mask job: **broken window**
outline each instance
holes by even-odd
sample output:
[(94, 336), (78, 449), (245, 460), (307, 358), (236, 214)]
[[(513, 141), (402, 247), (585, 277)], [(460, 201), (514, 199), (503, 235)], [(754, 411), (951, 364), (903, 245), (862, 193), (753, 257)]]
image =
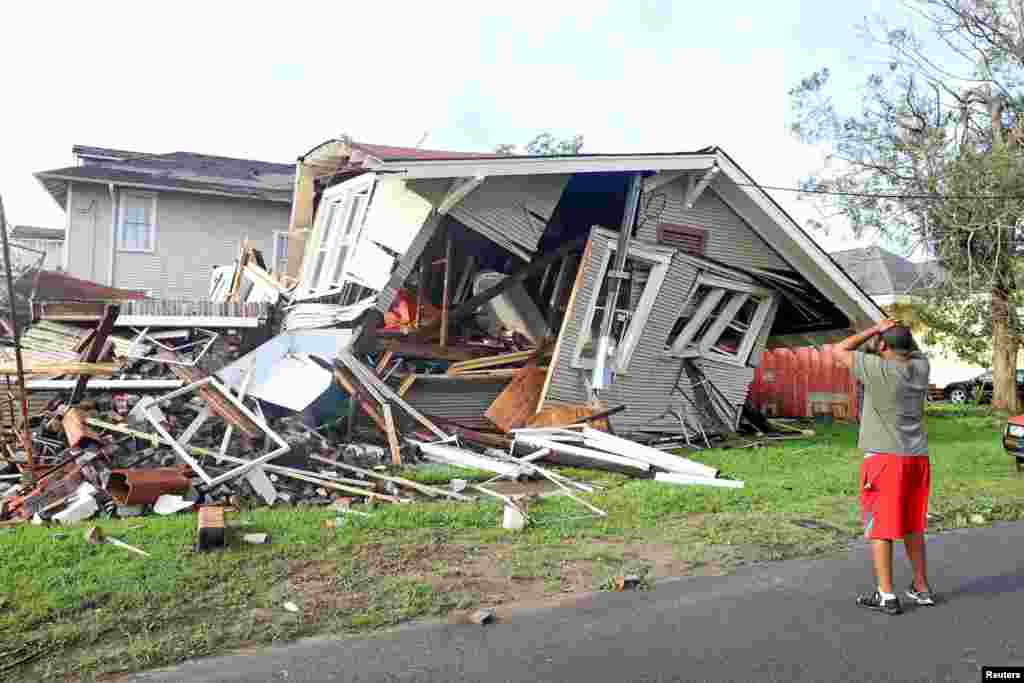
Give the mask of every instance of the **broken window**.
[(340, 287), (345, 278), (346, 264), (358, 241), (369, 197), (370, 183), (360, 178), (357, 182), (342, 183), (325, 191), (318, 210), (312, 243), (312, 251), (308, 252), (303, 280), (308, 291), (323, 291)]
[(770, 290), (745, 283), (709, 276), (703, 276), (698, 279), (691, 295), (685, 304), (666, 341), (666, 352), (677, 357), (702, 356), (706, 358), (746, 364), (757, 338), (765, 325), (770, 323), (769, 317), (775, 297)]
[(596, 273), (601, 286), (592, 294), (577, 342), (572, 365), (577, 368), (594, 368), (600, 335), (606, 316), (610, 315), (612, 320), (609, 353), (615, 362), (608, 365), (617, 373), (625, 373), (638, 340), (667, 272), (671, 257), (669, 252), (631, 244), (624, 268), (618, 298), (611, 311), (607, 310), (608, 289), (615, 287), (607, 272), (614, 264), (615, 243), (609, 240), (605, 254)]

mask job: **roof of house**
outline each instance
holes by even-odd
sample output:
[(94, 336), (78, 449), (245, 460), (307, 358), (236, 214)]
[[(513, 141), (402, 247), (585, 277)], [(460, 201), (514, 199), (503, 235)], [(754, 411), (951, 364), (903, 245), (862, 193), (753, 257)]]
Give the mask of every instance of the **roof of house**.
[(35, 301), (116, 301), (145, 299), (146, 295), (143, 291), (114, 288), (90, 281), (72, 277), (62, 272), (47, 270), (41, 270), (31, 277), (27, 277), (17, 284), (15, 288), (33, 290)]
[(899, 255), (876, 246), (851, 249), (830, 254), (862, 289), (871, 295), (901, 295), (910, 293), (929, 285), (940, 272), (937, 262), (933, 261), (915, 263)]
[(653, 182), (668, 182), (684, 173), (696, 173), (736, 214), (755, 217), (756, 230), (765, 241), (782, 251), (790, 265), (855, 324), (877, 319), (883, 312), (872, 299), (771, 196), (719, 146), (709, 146), (696, 151), (612, 154), (516, 155), (441, 153), (416, 150), (421, 155), (415, 158), (402, 156), (409, 150), (389, 148), (374, 151), (371, 146), (346, 140), (330, 140), (312, 149), (299, 161), (317, 167), (317, 176), (328, 175), (336, 168), (341, 176), (368, 171), (396, 175), (406, 180), (417, 180), (605, 172), (653, 172), (665, 176), (648, 178)]
[(9, 236), (12, 239), (39, 239), (64, 240), (64, 229), (47, 227), (22, 225), (17, 225), (12, 227)]
[(159, 154), (75, 145), (72, 152), (81, 160), (79, 165), (39, 172), (34, 175), (63, 208), (66, 204), (68, 182), (111, 184), (147, 189), (208, 194), (275, 202), (290, 203), (293, 187), (294, 165), (242, 159), (186, 152)]

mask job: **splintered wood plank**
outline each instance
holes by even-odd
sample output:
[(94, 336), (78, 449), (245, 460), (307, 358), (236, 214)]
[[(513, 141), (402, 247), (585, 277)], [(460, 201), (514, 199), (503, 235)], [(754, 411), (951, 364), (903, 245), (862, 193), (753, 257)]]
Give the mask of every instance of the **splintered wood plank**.
[(518, 363), (526, 361), (537, 354), (537, 350), (527, 350), (453, 363), (448, 369), (447, 374), (452, 375), (471, 370), (476, 370), (501, 366), (513, 363)]
[(67, 410), (62, 420), (63, 427), (67, 438), (69, 447), (73, 448), (78, 446), (82, 439), (87, 437), (99, 441), (101, 436), (87, 427), (85, 423), (85, 419), (81, 411), (74, 407)]
[(404, 379), (399, 388), (397, 392), (398, 396), (404, 398), (405, 395), (413, 385), (417, 379), (418, 375), (414, 374), (410, 374)]
[(382, 356), (375, 367), (375, 372), (379, 377), (390, 363), (394, 355), (393, 351), (387, 350)]
[[(88, 349), (80, 358), (83, 362), (92, 364), (98, 360), (112, 331), (120, 311), (120, 305), (105, 305), (103, 317), (96, 329)], [(84, 396), (89, 378), (88, 374), (83, 374), (79, 378), (69, 402), (72, 406), (77, 404)]]
[[(588, 417), (604, 412), (604, 407), (591, 408), (587, 406), (575, 405), (557, 405), (545, 408), (528, 419), (526, 426), (532, 428), (555, 427), (562, 427), (577, 423)], [(590, 426), (601, 431), (609, 431), (609, 425), (607, 417), (593, 422)]]
[(445, 264), (444, 269), (440, 338), (439, 343), (442, 348), (447, 346), (449, 327), (449, 308), (450, 286), (452, 265), (453, 241), (450, 230), (446, 230)]
[(383, 405), (383, 415), (386, 427), (386, 432), (390, 449), (392, 465), (397, 466), (401, 466), (402, 462), (397, 434), (392, 413), (389, 404)]
[(536, 410), (547, 374), (546, 370), (538, 367), (523, 367), (485, 412), (485, 416), (505, 432), (525, 426), (527, 421)]

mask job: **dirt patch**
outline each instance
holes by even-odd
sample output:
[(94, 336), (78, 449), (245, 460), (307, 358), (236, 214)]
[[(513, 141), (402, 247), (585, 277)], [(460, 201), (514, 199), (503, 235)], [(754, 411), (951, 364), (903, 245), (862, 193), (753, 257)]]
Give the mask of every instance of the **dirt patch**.
[[(288, 599), (297, 602), (306, 613), (318, 610), (361, 612), (372, 608), (369, 587), (384, 578), (406, 577), (431, 586), (435, 593), (459, 607), (449, 614), (449, 621), (460, 622), (473, 611), (464, 609), (466, 605), (508, 608), (558, 605), (603, 588), (612, 576), (622, 571), (641, 572), (647, 581), (682, 575), (720, 575), (728, 569), (720, 563), (681, 558), (678, 547), (668, 543), (601, 540), (584, 540), (562, 546), (537, 548), (503, 544), (476, 545), (452, 543), (440, 539), (430, 543), (408, 544), (367, 543), (352, 550), (350, 566), (341, 566), (335, 561), (307, 561), (295, 563), (287, 581)], [(252, 614), (256, 622), (271, 621), (276, 610), (256, 610)], [(691, 520), (691, 524), (699, 526), (701, 520)]]

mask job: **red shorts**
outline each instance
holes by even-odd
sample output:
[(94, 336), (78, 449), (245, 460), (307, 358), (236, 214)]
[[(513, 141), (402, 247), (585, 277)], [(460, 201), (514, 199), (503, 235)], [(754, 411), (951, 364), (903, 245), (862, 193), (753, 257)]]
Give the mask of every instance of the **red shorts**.
[(860, 487), (860, 504), (863, 512), (866, 538), (892, 540), (902, 538), (909, 534), (923, 533), (926, 527), (930, 484), (930, 464), (928, 456), (905, 456), (877, 453), (865, 458), (861, 466)]

